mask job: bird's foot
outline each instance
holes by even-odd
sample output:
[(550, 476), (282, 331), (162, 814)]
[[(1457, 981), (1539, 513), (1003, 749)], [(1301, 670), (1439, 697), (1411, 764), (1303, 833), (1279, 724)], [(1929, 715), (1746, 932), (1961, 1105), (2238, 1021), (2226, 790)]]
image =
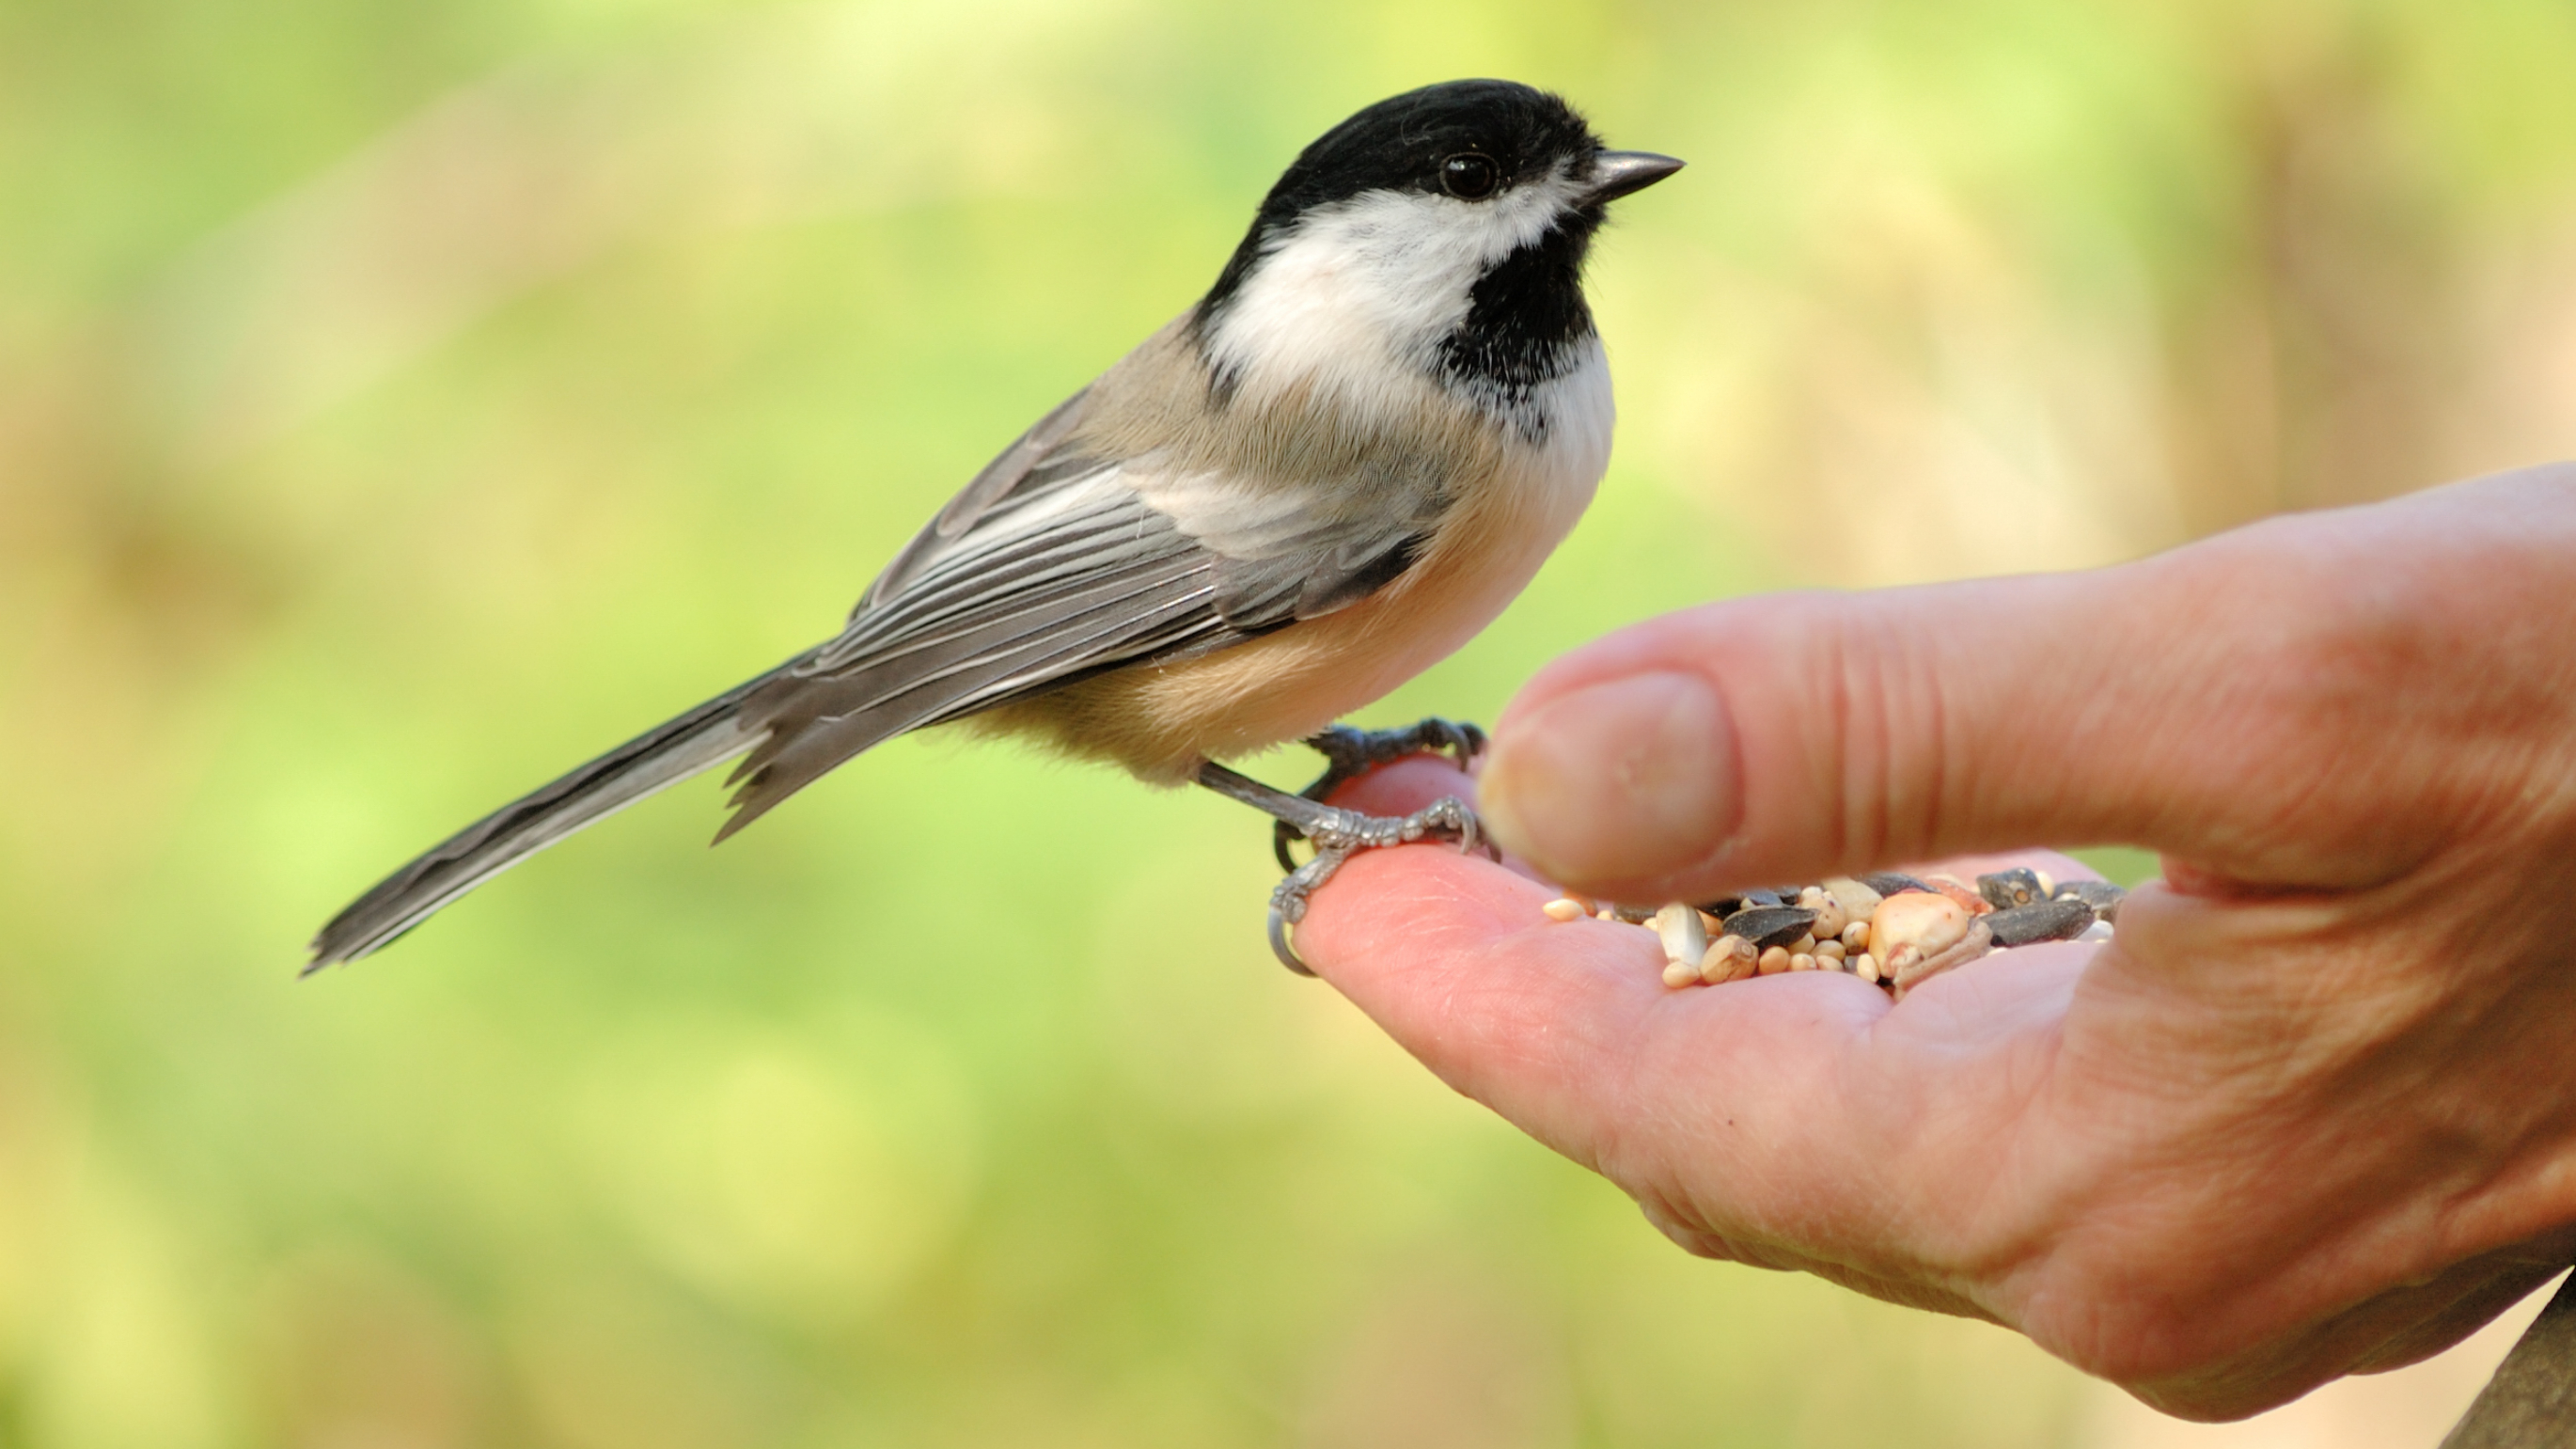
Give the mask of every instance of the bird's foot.
[(1500, 855), (1486, 839), (1479, 818), (1459, 798), (1444, 797), (1404, 817), (1381, 817), (1327, 807), (1328, 816), (1306, 822), (1299, 833), (1317, 846), (1315, 856), (1293, 870), (1275, 887), (1268, 910), (1268, 935), (1276, 956), (1294, 972), (1313, 975), (1294, 951), (1290, 931), (1305, 915), (1311, 893), (1325, 883), (1351, 856), (1363, 850), (1428, 841), (1456, 843), (1464, 852), (1481, 852), (1497, 860)]
[[(1403, 728), (1368, 730), (1336, 724), (1302, 742), (1325, 757), (1328, 768), (1299, 794), (1302, 798), (1320, 802), (1341, 785), (1381, 765), (1422, 753), (1446, 753), (1464, 770), (1486, 746), (1486, 734), (1476, 725), (1433, 717)], [(1274, 823), (1274, 853), (1284, 871), (1293, 873), (1301, 868), (1290, 851), (1291, 843), (1308, 835), (1289, 821), (1281, 818)]]
[(1269, 914), (1269, 937), (1276, 955), (1292, 972), (1313, 975), (1298, 957), (1291, 942), (1291, 930), (1306, 912), (1308, 897), (1358, 851), (1425, 841), (1446, 841), (1500, 860), (1473, 811), (1455, 797), (1445, 797), (1405, 817), (1382, 817), (1331, 806), (1266, 785), (1212, 761), (1202, 761), (1195, 776), (1199, 784), (1295, 826), (1300, 836), (1315, 843), (1315, 858), (1295, 867), (1273, 892)]

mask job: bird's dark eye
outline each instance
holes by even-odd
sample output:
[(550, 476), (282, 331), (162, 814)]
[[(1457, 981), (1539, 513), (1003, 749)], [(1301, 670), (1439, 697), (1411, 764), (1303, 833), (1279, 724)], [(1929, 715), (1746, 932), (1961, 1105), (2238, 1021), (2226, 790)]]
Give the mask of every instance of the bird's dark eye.
[(1498, 169), (1491, 159), (1481, 154), (1469, 152), (1449, 156), (1441, 163), (1440, 174), (1443, 189), (1449, 194), (1460, 199), (1477, 200), (1493, 194), (1498, 181)]

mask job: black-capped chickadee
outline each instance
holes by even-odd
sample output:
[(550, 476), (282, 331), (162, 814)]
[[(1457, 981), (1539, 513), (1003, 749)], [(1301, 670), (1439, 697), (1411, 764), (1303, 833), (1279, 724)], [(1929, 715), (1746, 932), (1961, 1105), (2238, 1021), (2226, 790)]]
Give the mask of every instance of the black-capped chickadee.
[[(1208, 294), (1013, 442), (892, 560), (834, 638), (669, 721), (475, 823), (378, 884), (321, 929), (308, 970), (369, 955), (488, 877), (628, 804), (739, 756), (728, 836), (841, 762), (900, 733), (955, 721), (1119, 765), (1151, 784), (1201, 783), (1272, 814), (1283, 837), (1305, 835), (1318, 851), (1273, 896), (1272, 937), (1282, 956), (1307, 893), (1353, 850), (1429, 837), (1476, 843), (1474, 819), (1454, 800), (1397, 821), (1322, 806), (1323, 786), (1376, 760), (1428, 746), (1473, 752), (1476, 732), (1438, 722), (1377, 736), (1326, 727), (1460, 647), (1520, 591), (1585, 508), (1607, 464), (1613, 419), (1610, 381), (1579, 273), (1606, 204), (1681, 168), (1665, 155), (1609, 151), (1562, 99), (1516, 83), (1474, 79), (1425, 87), (1363, 109), (1304, 150), (1272, 189)], [(1271, 789), (1214, 763), (1298, 739), (1322, 748), (1336, 768), (1303, 797)]]

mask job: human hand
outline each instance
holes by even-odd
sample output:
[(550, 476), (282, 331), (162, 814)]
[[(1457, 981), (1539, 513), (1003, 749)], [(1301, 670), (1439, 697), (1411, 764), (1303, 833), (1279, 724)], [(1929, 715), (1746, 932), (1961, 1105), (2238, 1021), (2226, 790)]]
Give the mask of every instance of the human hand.
[[(2446, 1348), (2576, 1258), (2576, 486), (2576, 467), (2513, 474), (2364, 509), (2280, 519), (2119, 569), (1852, 595), (1789, 595), (1709, 606), (1622, 631), (1544, 670), (1497, 723), (1479, 804), (1496, 836), (1549, 881), (1640, 904), (2041, 841), (2130, 841), (2164, 853), (2165, 877), (2130, 894), (2112, 942), (2021, 947), (1926, 982), (1899, 1004), (1850, 975), (1808, 972), (1671, 992), (1650, 933), (1541, 914), (1549, 889), (1484, 861), (1435, 848), (1362, 853), (1318, 896), (1297, 937), (1302, 956), (1448, 1083), (1630, 1192), (1657, 1226), (1695, 1254), (1815, 1273), (1887, 1300), (1996, 1320), (2172, 1414), (2227, 1419), (2276, 1405), (2338, 1375), (2396, 1367)], [(1416, 759), (1360, 782), (1343, 799), (1383, 814), (1467, 787), (1454, 770)]]

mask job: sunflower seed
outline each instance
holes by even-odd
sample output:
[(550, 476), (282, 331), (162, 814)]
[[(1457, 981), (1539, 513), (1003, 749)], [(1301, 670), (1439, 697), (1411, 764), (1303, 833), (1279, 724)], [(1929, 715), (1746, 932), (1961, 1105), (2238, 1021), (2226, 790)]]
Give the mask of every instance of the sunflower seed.
[(2045, 900), (1997, 911), (1983, 919), (1997, 946), (2010, 947), (2045, 941), (2071, 939), (2095, 923), (2091, 907), (2079, 899), (2063, 897), (2053, 900)]
[(1747, 907), (1725, 918), (1722, 928), (1726, 933), (1743, 937), (1761, 947), (1786, 946), (1808, 932), (1815, 919), (1815, 912), (1800, 907), (1775, 905), (1766, 907)]

